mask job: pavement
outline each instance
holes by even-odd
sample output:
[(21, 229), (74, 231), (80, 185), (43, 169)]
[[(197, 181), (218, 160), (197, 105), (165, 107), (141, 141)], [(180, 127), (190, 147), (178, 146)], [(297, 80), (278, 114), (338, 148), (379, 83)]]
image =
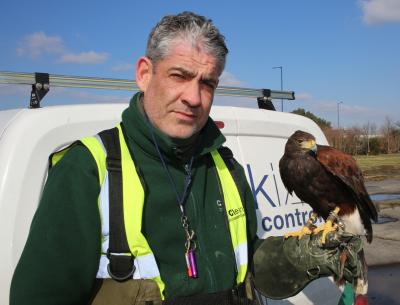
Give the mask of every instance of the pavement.
[(400, 270), (400, 264), (395, 264), (397, 265), (370, 266), (368, 272), (368, 297), (370, 305), (400, 305), (400, 292), (399, 288)]
[(376, 265), (383, 265), (400, 263), (400, 206), (397, 207), (381, 209), (379, 213), (379, 217), (389, 221), (388, 222), (379, 224), (373, 224), (373, 240), (371, 244), (366, 243), (364, 247), (366, 255), (366, 259), (369, 266)]
[[(385, 265), (399, 263), (400, 265), (400, 205), (386, 205), (384, 201), (379, 202), (375, 202), (379, 211), (379, 220), (377, 224), (373, 224), (373, 240), (371, 244), (365, 244), (366, 259), (369, 266), (380, 265)], [(385, 180), (383, 181), (367, 181), (366, 186), (369, 194), (386, 193), (400, 193), (400, 180)]]
[(367, 181), (365, 184), (369, 194), (387, 193), (391, 194), (396, 193), (400, 193), (400, 180), (392, 179), (386, 179), (388, 180), (376, 181)]
[[(379, 222), (373, 225), (373, 240), (371, 244), (365, 243), (364, 248), (367, 262), (369, 266), (368, 275), (368, 296), (370, 305), (400, 305), (400, 291), (399, 287), (400, 277), (400, 206), (397, 200), (397, 204), (389, 204), (385, 201), (374, 202), (378, 208)], [(400, 180), (386, 180), (382, 181), (367, 181), (366, 186), (369, 194), (400, 194)]]

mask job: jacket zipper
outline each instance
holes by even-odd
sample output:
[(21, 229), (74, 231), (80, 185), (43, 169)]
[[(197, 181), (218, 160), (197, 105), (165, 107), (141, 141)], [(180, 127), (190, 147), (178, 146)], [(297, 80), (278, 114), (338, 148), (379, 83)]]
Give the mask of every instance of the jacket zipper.
[[(207, 266), (211, 266), (210, 262), (209, 261), (208, 255), (204, 254), (203, 256), (205, 263), (205, 271), (207, 271), (210, 284), (211, 288), (214, 289), (216, 288), (213, 274), (214, 274), (213, 270), (212, 270)], [(195, 197), (191, 189), (190, 188), (190, 192), (188, 197), (190, 196), (193, 206), (193, 219), (194, 217), (192, 224), (195, 220), (198, 224), (198, 216), (199, 214), (197, 208), (198, 210), (198, 205), (195, 203), (197, 202)], [(203, 250), (200, 252), (207, 253), (205, 244), (201, 241), (200, 235), (197, 235), (196, 242), (197, 246), (199, 250)], [(187, 175), (190, 173), (189, 170), (189, 166), (186, 162), (186, 164), (184, 164), (184, 169)], [(196, 230), (194, 234), (197, 234)], [(197, 254), (200, 255), (200, 253)]]

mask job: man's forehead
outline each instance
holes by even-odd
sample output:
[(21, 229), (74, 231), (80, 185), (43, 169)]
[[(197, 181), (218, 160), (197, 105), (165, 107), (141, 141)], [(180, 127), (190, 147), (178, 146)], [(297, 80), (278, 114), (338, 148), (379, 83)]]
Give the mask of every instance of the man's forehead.
[(174, 66), (190, 71), (196, 70), (196, 68), (205, 67), (213, 74), (215, 73), (219, 76), (222, 72), (220, 70), (219, 63), (215, 55), (208, 51), (199, 43), (195, 44), (181, 39), (176, 39), (171, 43), (167, 54), (164, 59), (172, 59), (177, 58), (177, 61), (172, 63)]
[[(187, 64), (181, 62), (177, 62), (176, 65), (172, 65), (168, 70), (170, 72), (179, 72), (189, 77), (194, 77), (198, 75), (199, 73), (198, 69), (196, 69), (193, 65)], [(202, 71), (200, 72), (203, 79), (208, 79), (217, 81), (220, 75), (219, 71), (216, 69), (212, 69), (208, 71)]]

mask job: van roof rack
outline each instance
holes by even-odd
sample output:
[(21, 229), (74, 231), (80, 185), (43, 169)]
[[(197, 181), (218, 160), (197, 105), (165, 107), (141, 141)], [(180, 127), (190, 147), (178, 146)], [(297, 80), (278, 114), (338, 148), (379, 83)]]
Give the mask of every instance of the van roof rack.
[[(50, 89), (50, 86), (59, 87), (84, 88), (112, 90), (133, 91), (139, 91), (136, 81), (132, 80), (107, 78), (89, 77), (61, 75), (44, 73), (28, 73), (4, 71), (0, 71), (0, 83), (5, 84), (12, 84), (31, 85), (32, 87), (30, 102), (30, 108), (40, 108), (40, 102)], [(271, 101), (275, 99), (295, 100), (295, 95), (293, 91), (284, 91), (265, 89), (257, 89), (237, 87), (219, 86), (216, 90), (216, 95), (221, 96), (228, 96), (241, 97), (256, 98), (260, 109), (276, 110)]]

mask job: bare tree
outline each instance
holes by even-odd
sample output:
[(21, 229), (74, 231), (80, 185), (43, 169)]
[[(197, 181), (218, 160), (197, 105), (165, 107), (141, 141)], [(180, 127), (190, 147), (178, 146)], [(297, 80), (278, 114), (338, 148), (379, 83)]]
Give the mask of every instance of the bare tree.
[(369, 120), (367, 123), (363, 125), (361, 129), (363, 138), (365, 143), (366, 143), (365, 152), (366, 155), (369, 155), (370, 151), (370, 138), (371, 132), (370, 134), (371, 127), (370, 121)]
[(376, 136), (377, 134), (377, 126), (376, 124), (372, 122), (370, 125), (370, 135)]
[(395, 153), (400, 152), (400, 122), (396, 122), (394, 125), (393, 132), (395, 147)]
[(382, 132), (383, 135), (385, 139), (386, 153), (389, 154), (390, 152), (390, 145), (392, 125), (393, 125), (392, 120), (388, 117), (386, 115), (385, 120), (381, 128)]
[(387, 153), (399, 152), (400, 150), (400, 126), (399, 122), (395, 122), (387, 116), (384, 123), (381, 128), (384, 139), (384, 144)]

